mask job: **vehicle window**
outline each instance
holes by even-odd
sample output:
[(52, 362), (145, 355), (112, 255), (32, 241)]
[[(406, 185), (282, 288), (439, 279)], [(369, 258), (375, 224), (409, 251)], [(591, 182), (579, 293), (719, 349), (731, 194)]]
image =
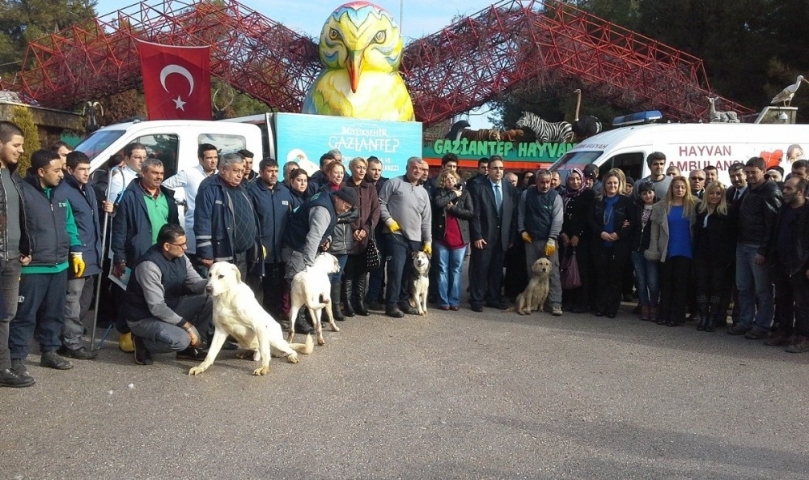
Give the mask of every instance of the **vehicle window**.
[(602, 155), (604, 151), (570, 151), (561, 157), (550, 169), (553, 170), (571, 170), (575, 168), (583, 169), (587, 165), (592, 163)]
[(177, 173), (178, 159), (179, 137), (175, 134), (158, 134), (154, 135), (148, 135), (137, 138), (135, 141), (146, 146), (148, 158), (156, 158), (162, 161), (164, 168), (164, 178), (169, 178)]
[(630, 153), (620, 154), (613, 157), (607, 162), (608, 168), (604, 168), (602, 172), (605, 172), (612, 168), (620, 168), (626, 175), (631, 177), (636, 180), (642, 178), (642, 174), (644, 161), (644, 154), (640, 152), (634, 152)]
[(76, 146), (75, 150), (83, 152), (89, 157), (91, 161), (100, 153), (126, 132), (123, 130), (104, 130), (102, 131), (96, 131), (86, 139)]
[[(238, 135), (221, 134), (213, 133), (209, 133), (205, 134), (201, 134), (198, 138), (198, 144), (208, 143), (216, 146), (220, 153), (220, 156), (225, 154), (237, 152), (246, 148), (246, 140), (244, 136)], [(252, 152), (259, 158), (256, 158), (256, 162), (261, 159), (261, 152)]]

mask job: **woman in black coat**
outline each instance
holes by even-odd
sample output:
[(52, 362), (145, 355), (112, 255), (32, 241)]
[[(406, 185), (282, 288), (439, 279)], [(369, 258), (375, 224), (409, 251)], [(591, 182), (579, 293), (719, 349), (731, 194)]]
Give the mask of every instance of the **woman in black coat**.
[(431, 199), (432, 209), (432, 234), (436, 264), (438, 271), (438, 296), (440, 309), (458, 311), (460, 304), (460, 293), (463, 263), (466, 250), (470, 241), (469, 220), (473, 218), (473, 204), (468, 191), (459, 187), (460, 178), (453, 170), (445, 169), (440, 173)]
[(701, 316), (697, 329), (711, 332), (715, 330), (717, 323), (725, 320), (726, 313), (720, 307), (728, 270), (735, 259), (735, 242), (736, 236), (732, 221), (728, 215), (728, 209), (725, 196), (725, 186), (718, 182), (712, 182), (706, 189), (697, 210), (696, 220), (692, 227), (694, 242), (694, 260), (693, 265), (697, 287), (697, 302)]
[(582, 313), (588, 310), (590, 247), (590, 240), (587, 235), (588, 214), (595, 196), (593, 190), (586, 187), (582, 170), (575, 168), (567, 175), (566, 186), (562, 194), (564, 206), (564, 221), (559, 239), (560, 243), (560, 259), (564, 259), (576, 254), (581, 284), (578, 288), (563, 290), (563, 309), (575, 313)]
[(633, 228), (631, 240), (631, 260), (634, 267), (635, 284), (637, 289), (640, 307), (640, 320), (645, 321), (656, 320), (660, 293), (659, 284), (659, 262), (655, 260), (647, 260), (644, 256), (644, 252), (649, 249), (651, 238), (651, 213), (656, 201), (654, 185), (651, 181), (647, 181), (639, 183), (636, 194), (637, 199), (634, 205), (633, 216)]
[(597, 197), (590, 210), (589, 223), (593, 235), (591, 248), (593, 263), (598, 273), (596, 291), (596, 316), (615, 317), (620, 306), (623, 275), (629, 261), (633, 206), (631, 199), (620, 193), (625, 191), (625, 178), (622, 172), (613, 168), (604, 176), (602, 186), (602, 195)]

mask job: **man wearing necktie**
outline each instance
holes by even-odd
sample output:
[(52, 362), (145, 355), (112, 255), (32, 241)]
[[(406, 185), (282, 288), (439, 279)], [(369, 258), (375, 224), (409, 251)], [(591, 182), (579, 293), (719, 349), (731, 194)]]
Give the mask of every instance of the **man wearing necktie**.
[(506, 305), (501, 300), (500, 294), (503, 274), (503, 259), (505, 250), (512, 245), (516, 236), (516, 204), (519, 193), (511, 183), (503, 181), (504, 169), (502, 157), (493, 155), (489, 160), (487, 176), (471, 186), (470, 190), (475, 216), (470, 222), (470, 231), (473, 246), (471, 256), (469, 272), (470, 278), (470, 303), (473, 311), (481, 313), (484, 302), (489, 308), (505, 309)]

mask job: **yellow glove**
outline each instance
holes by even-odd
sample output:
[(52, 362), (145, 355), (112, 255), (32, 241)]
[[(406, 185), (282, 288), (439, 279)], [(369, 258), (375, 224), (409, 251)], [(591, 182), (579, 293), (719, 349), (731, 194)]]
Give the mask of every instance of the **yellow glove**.
[(70, 259), (70, 263), (72, 267), (74, 275), (78, 278), (82, 277), (86, 267), (85, 263), (80, 252), (75, 253), (71, 253)]
[(262, 245), (262, 252), (263, 258), (265, 258), (266, 260), (267, 255), (267, 251), (266, 247)]
[(547, 257), (549, 257), (556, 253), (556, 243), (554, 239), (548, 239), (545, 246), (544, 252)]
[(532, 241), (532, 239), (530, 235), (527, 231), (523, 231), (521, 235), (522, 238), (525, 243), (531, 243)]
[(397, 222), (391, 218), (392, 219), (389, 219), (385, 222), (391, 233), (394, 233), (400, 230), (401, 230), (401, 228)]
[(422, 250), (424, 252), (429, 255), (433, 254), (432, 253), (431, 242), (424, 242), (424, 244)]

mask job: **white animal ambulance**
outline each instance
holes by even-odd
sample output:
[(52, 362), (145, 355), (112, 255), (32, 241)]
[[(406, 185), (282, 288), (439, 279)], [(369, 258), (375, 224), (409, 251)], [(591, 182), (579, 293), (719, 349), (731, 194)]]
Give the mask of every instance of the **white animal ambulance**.
[(644, 160), (651, 153), (657, 151), (664, 153), (667, 159), (667, 166), (676, 165), (686, 177), (691, 170), (702, 169), (708, 165), (716, 165), (721, 182), (729, 186), (728, 168), (734, 163), (745, 162), (752, 157), (763, 157), (769, 167), (780, 165), (787, 175), (790, 171), (792, 162), (807, 157), (804, 153), (809, 147), (809, 125), (781, 124), (713, 123), (707, 124), (681, 123), (677, 124), (651, 124), (623, 127), (598, 134), (581, 142), (554, 163), (551, 169), (563, 171), (593, 163), (597, 165), (601, 176), (612, 168), (620, 168), (629, 176), (637, 180), (651, 174)]

